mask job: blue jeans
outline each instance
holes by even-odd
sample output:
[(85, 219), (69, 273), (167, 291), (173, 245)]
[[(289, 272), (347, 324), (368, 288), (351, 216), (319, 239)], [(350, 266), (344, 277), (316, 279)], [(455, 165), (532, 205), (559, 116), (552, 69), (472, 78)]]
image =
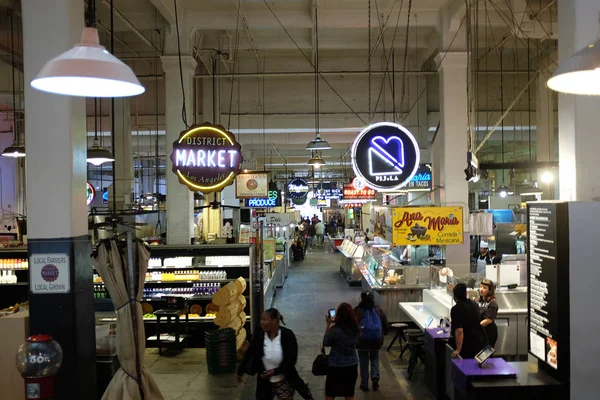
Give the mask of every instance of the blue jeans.
[(379, 380), (380, 377), (379, 372), (379, 349), (373, 349), (371, 350), (358, 350), (359, 359), (360, 363), (360, 367), (361, 387), (368, 387), (369, 377), (369, 363), (370, 361), (371, 372), (370, 374), (371, 380)]

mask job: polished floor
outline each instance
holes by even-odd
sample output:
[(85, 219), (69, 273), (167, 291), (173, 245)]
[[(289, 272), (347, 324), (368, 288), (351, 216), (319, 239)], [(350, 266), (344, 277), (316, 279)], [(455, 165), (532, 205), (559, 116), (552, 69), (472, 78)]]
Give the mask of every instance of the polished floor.
[[(325, 378), (313, 376), (310, 372), (313, 360), (319, 350), (325, 327), (325, 314), (329, 308), (333, 308), (343, 301), (356, 305), (360, 294), (360, 288), (350, 288), (339, 273), (339, 253), (328, 253), (321, 249), (309, 250), (305, 261), (293, 264), (283, 289), (278, 289), (274, 306), (280, 310), (288, 327), (296, 333), (300, 349), (297, 367), (300, 374), (310, 386), (315, 399), (325, 399), (324, 390)], [(243, 384), (238, 385), (234, 376), (213, 376), (208, 374), (204, 349), (188, 349), (175, 356), (159, 356), (155, 349), (147, 349), (146, 354), (146, 364), (158, 383), (166, 399), (171, 400), (214, 399), (238, 399), (249, 400), (254, 398), (255, 377), (246, 377)], [(388, 353), (385, 348), (381, 350), (381, 384), (379, 392), (361, 392), (357, 386), (356, 399), (391, 399), (424, 400), (433, 398), (424, 385), (423, 365), (418, 366), (410, 382), (407, 381), (406, 373), (407, 355), (399, 361), (397, 348)], [(391, 340), (391, 335), (386, 338), (386, 342)]]

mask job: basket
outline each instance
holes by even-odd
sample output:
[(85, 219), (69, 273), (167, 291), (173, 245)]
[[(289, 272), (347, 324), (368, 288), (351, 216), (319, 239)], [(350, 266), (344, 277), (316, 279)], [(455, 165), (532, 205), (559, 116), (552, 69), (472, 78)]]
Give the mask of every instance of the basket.
[(236, 347), (236, 333), (233, 329), (227, 328), (214, 331), (209, 331), (205, 332), (206, 359), (209, 373), (215, 375), (235, 372), (236, 368), (236, 358), (237, 354)]

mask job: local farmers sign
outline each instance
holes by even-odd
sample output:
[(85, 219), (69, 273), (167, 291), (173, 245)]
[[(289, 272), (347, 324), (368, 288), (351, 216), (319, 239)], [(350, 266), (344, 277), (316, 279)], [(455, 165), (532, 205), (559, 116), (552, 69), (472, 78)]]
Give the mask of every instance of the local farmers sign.
[(240, 166), (242, 161), (241, 146), (235, 139), (233, 135), (221, 126), (205, 123), (201, 125), (195, 125), (180, 133), (179, 139), (173, 143), (173, 150), (170, 157), (172, 162), (172, 171), (177, 175), (180, 182), (192, 191), (198, 191), (203, 193), (220, 192), (222, 188), (231, 184), (240, 172)]
[(426, 207), (394, 208), (392, 214), (393, 236), (393, 245), (437, 245), (462, 244), (464, 240), (463, 227), (463, 209), (459, 206), (452, 207)]
[(45, 294), (66, 293), (70, 293), (69, 258), (68, 254), (32, 254), (30, 257), (30, 275), (31, 279), (30, 286), (30, 292), (38, 294)]

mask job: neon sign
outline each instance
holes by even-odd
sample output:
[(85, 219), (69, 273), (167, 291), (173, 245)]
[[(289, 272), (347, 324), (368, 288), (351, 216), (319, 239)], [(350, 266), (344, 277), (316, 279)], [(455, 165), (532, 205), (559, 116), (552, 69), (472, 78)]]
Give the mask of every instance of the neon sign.
[(295, 199), (301, 199), (306, 197), (310, 189), (308, 185), (307, 181), (301, 178), (293, 178), (289, 183), (287, 187), (288, 189), (288, 194), (290, 198)]
[(180, 183), (186, 186), (192, 191), (197, 192), (208, 193), (221, 191), (223, 187), (232, 184), (235, 178), (240, 172), (240, 167), (242, 160), (241, 145), (235, 141), (234, 135), (227, 131), (222, 126), (205, 123), (201, 125), (195, 125), (180, 133), (179, 139), (173, 143), (173, 150), (170, 157), (172, 164), (172, 170), (178, 177)]
[(344, 200), (375, 200), (375, 190), (370, 188), (357, 189), (351, 184), (345, 184), (343, 191), (343, 196)]
[(92, 203), (95, 197), (95, 190), (93, 186), (88, 182), (87, 183), (87, 199), (86, 201), (88, 206)]
[(428, 191), (432, 190), (432, 179), (431, 164), (421, 164), (418, 169), (416, 173), (413, 177), (408, 183), (405, 188), (407, 192), (416, 191)]
[(352, 164), (356, 176), (362, 180), (366, 186), (376, 190), (389, 191), (397, 190), (407, 185), (416, 173), (419, 166), (420, 155), (418, 143), (412, 134), (405, 128), (398, 124), (387, 122), (381, 122), (369, 126), (360, 133), (355, 140), (352, 147)]
[(246, 203), (248, 207), (274, 207), (278, 206), (279, 195), (279, 191), (275, 190), (270, 190), (268, 193), (268, 198), (253, 198), (247, 199)]

